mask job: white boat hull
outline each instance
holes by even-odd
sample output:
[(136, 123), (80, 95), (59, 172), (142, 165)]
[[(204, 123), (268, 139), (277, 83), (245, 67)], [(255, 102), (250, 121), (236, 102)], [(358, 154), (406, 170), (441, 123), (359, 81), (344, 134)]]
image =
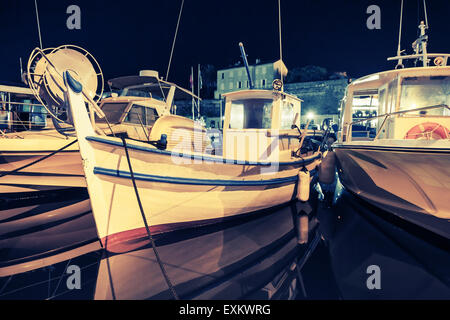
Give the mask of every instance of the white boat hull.
[(47, 257), (76, 248), (87, 243), (93, 243), (98, 240), (80, 155), (77, 143), (43, 160), (15, 172), (14, 170), (30, 164), (51, 154), (72, 142), (75, 138), (65, 139), (61, 137), (51, 138), (46, 138), (44, 132), (41, 137), (35, 137), (28, 139), (11, 138), (0, 139), (1, 148), (0, 155), (0, 276), (23, 272), (43, 263), (42, 259), (54, 264), (55, 260)]
[(447, 238), (450, 238), (450, 202), (448, 197), (450, 193), (450, 152), (448, 148), (437, 148), (405, 146), (358, 145), (354, 144), (333, 144), (338, 161), (339, 176), (344, 186), (353, 193), (373, 204), (406, 220)]
[[(201, 225), (215, 223), (280, 205), (291, 201), (296, 198), (296, 190), (299, 170), (303, 167), (293, 163), (282, 164), (275, 172), (260, 175), (266, 171), (270, 171), (265, 165), (249, 164), (223, 163), (222, 158), (213, 156), (200, 159), (185, 158), (152, 148), (145, 143), (129, 142), (128, 149), (138, 191), (148, 223), (154, 233), (165, 232)], [(106, 137), (87, 137), (89, 142), (95, 153), (96, 165), (93, 170), (95, 182), (103, 189), (103, 201), (109, 206), (100, 212), (93, 210), (100, 238), (108, 251), (121, 251), (133, 249), (122, 245), (126, 242), (137, 244), (138, 239), (148, 241), (146, 232), (132, 182), (124, 149), (119, 139)], [(319, 154), (305, 159), (306, 169), (313, 170), (321, 159)], [(91, 198), (100, 196), (93, 191)]]

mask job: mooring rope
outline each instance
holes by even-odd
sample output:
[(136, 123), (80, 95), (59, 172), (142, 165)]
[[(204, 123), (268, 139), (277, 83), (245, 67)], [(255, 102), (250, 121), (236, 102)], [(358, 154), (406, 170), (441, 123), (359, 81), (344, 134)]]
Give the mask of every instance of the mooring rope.
[(133, 186), (136, 196), (138, 204), (147, 233), (148, 237), (150, 241), (159, 266), (167, 284), (175, 300), (179, 299), (177, 294), (170, 280), (158, 253), (153, 237), (150, 231), (140, 198), (136, 184), (133, 172), (126, 142), (125, 138), (121, 137), (125, 151), (131, 178)]

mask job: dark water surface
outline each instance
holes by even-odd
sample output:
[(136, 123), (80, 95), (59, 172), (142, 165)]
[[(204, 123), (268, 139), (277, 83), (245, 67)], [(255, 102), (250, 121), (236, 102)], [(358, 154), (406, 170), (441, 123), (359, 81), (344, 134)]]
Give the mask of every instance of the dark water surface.
[[(277, 239), (261, 253), (259, 249), (245, 259), (239, 260), (239, 265), (228, 265), (213, 274), (200, 274), (201, 266), (220, 262), (231, 255), (236, 248), (236, 241), (244, 246), (263, 241), (255, 234), (246, 235), (242, 228), (250, 230), (270, 221), (252, 222), (244, 226), (235, 226), (209, 234), (199, 234), (185, 240), (183, 246), (161, 242), (159, 248), (167, 266), (169, 275), (176, 279), (179, 275), (171, 269), (171, 259), (177, 254), (193, 255), (191, 260), (199, 263), (199, 274), (193, 276), (181, 286), (177, 286), (184, 299), (298, 299), (450, 299), (450, 255), (447, 242), (432, 241), (393, 223), (384, 212), (365, 203), (346, 192), (338, 182), (337, 186), (325, 186), (313, 190), (310, 203), (312, 210), (309, 218), (311, 227), (308, 243), (300, 245), (292, 234)], [(167, 299), (171, 298), (150, 247), (127, 254), (108, 257), (101, 251), (93, 252), (47, 267), (0, 279), (0, 299), (147, 299)], [(71, 265), (79, 266), (81, 276), (81, 289), (70, 289), (71, 274), (66, 272)], [(197, 257), (192, 251), (209, 241), (209, 252)], [(176, 268), (193, 273), (187, 262), (182, 262)], [(281, 219), (281, 213), (273, 213), (274, 217)], [(214, 247), (215, 241), (219, 241), (218, 246)]]

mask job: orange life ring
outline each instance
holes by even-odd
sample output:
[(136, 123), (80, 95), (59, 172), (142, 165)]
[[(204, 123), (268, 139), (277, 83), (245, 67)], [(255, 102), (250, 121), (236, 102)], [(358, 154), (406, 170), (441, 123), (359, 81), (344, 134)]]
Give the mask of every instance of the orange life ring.
[(450, 131), (444, 126), (438, 123), (432, 122), (424, 122), (426, 123), (421, 123), (415, 126), (408, 131), (405, 136), (405, 139), (424, 139), (431, 140), (448, 139)]

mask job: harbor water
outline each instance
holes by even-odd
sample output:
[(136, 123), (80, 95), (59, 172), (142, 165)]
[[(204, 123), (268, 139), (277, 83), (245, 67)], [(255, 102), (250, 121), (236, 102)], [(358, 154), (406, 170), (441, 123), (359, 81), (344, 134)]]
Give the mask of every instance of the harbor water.
[[(316, 299), (450, 299), (450, 256), (448, 244), (443, 239), (427, 237), (419, 230), (397, 223), (389, 214), (362, 201), (344, 189), (339, 183), (333, 186), (316, 184), (309, 202), (309, 233), (307, 243), (299, 244), (298, 234), (293, 233), (275, 240), (263, 249), (230, 263), (230, 255), (236, 254), (236, 240), (243, 244), (262, 240), (258, 239), (257, 232), (270, 232), (261, 228), (267, 224), (266, 218), (281, 223), (288, 216), (286, 208), (280, 208), (258, 219), (234, 225), (230, 224), (216, 228), (200, 228), (179, 233), (176, 239), (160, 237), (156, 242), (159, 253), (166, 267), (169, 278), (177, 282), (176, 287), (182, 299), (274, 299), (293, 300)], [(150, 247), (126, 253), (112, 255), (99, 250), (45, 267), (14, 275), (0, 278), (0, 299), (168, 299), (172, 298)], [(256, 231), (243, 236), (243, 229)], [(295, 226), (295, 219), (290, 221)], [(186, 244), (190, 250), (186, 252)]]

